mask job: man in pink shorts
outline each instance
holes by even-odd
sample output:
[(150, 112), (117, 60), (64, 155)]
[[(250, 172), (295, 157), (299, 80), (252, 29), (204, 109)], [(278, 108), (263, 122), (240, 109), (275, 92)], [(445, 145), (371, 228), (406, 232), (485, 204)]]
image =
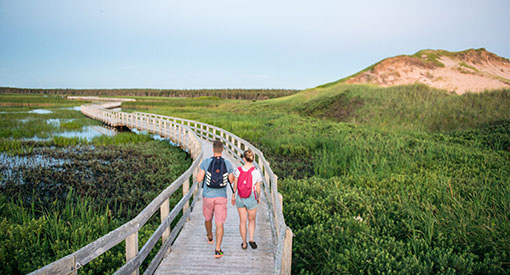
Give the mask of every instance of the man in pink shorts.
[(203, 160), (200, 165), (200, 169), (197, 178), (197, 182), (202, 182), (203, 192), (203, 214), (205, 218), (205, 225), (208, 241), (211, 245), (213, 243), (212, 224), (213, 214), (215, 219), (216, 229), (216, 242), (215, 257), (220, 258), (224, 255), (221, 249), (221, 245), (224, 232), (224, 225), (227, 215), (227, 187), (234, 179), (234, 170), (232, 165), (229, 161), (222, 158), (223, 145), (221, 141), (217, 140), (213, 142), (213, 157)]

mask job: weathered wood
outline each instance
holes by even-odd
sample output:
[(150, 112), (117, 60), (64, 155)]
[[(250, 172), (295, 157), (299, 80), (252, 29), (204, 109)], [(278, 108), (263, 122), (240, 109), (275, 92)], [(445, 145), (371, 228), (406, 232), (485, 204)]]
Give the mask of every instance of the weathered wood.
[(46, 275), (61, 274), (66, 275), (77, 274), (76, 261), (75, 256), (73, 255), (69, 255), (65, 257), (58, 261), (48, 265), (29, 274), (30, 275)]
[[(169, 238), (169, 240), (165, 243), (163, 245), (153, 259), (144, 273), (144, 275), (153, 274), (156, 270), (165, 256), (166, 256), (169, 251), (171, 247), (171, 245), (177, 236), (177, 232), (181, 232), (180, 231), (184, 225), (185, 222), (189, 219), (191, 212), (192, 211), (188, 211), (185, 215), (181, 217), (181, 218), (175, 227), (175, 228)], [(194, 203), (192, 203), (193, 207)]]
[(288, 227), (287, 226), (285, 233), (284, 245), (282, 259), (282, 263), (281, 274), (287, 275), (291, 274), (292, 256), (292, 245), (293, 235), (292, 230)]
[[(125, 248), (126, 252), (126, 262), (128, 262), (133, 258), (135, 257), (138, 252), (138, 232), (132, 234), (126, 238), (126, 244)], [(137, 275), (138, 273), (138, 267), (135, 272), (131, 273), (133, 275)]]
[(278, 196), (280, 205), (280, 209), (283, 210), (283, 198), (282, 194), (278, 192)]
[[(189, 190), (189, 178), (183, 181), (185, 182), (182, 185), (182, 195), (185, 197)], [(182, 211), (183, 214), (187, 212), (185, 211), (188, 210), (189, 206), (189, 201), (186, 201), (183, 206)]]
[[(160, 214), (161, 222), (163, 222), (167, 217), (169, 213), (169, 199), (166, 199), (162, 204), (160, 207)], [(165, 243), (170, 233), (170, 225), (169, 227), (165, 229), (164, 233), (162, 235), (162, 243)]]
[[(144, 245), (140, 251), (136, 256), (131, 258), (125, 265), (115, 272), (115, 274), (126, 274), (134, 271), (138, 272), (139, 267), (148, 255), (159, 239), (162, 235), (166, 227), (168, 227), (178, 214), (184, 206), (185, 203), (191, 198), (192, 192), (188, 192), (179, 202), (172, 210), (170, 213), (151, 236), (147, 242)], [(178, 233), (179, 229), (174, 227), (173, 234)]]

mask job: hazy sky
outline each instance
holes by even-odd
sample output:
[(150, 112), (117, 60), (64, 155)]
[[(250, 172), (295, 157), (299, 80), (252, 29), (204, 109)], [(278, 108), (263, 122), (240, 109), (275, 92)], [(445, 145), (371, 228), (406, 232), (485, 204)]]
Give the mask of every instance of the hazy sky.
[(438, 1), (390, 0), (381, 1), (271, 0), (232, 1), (214, 0), (169, 0), (165, 1), (91, 0), (0, 0), (0, 86), (56, 88), (308, 88), (339, 79), (356, 72), (384, 58), (402, 54), (411, 54), (426, 48), (455, 51), (482, 47), (501, 56), (510, 58), (510, 0), (473, 1), (469, 0)]

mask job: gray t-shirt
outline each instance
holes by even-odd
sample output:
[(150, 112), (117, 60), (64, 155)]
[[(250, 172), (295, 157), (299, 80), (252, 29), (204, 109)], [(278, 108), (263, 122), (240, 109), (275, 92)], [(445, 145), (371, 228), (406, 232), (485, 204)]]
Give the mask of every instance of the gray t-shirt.
[[(203, 189), (202, 193), (203, 197), (210, 198), (223, 197), (227, 198), (227, 185), (223, 188), (209, 188), (203, 181)], [(199, 168), (207, 172), (207, 170), (209, 166), (212, 161), (212, 158), (208, 158), (204, 160), (201, 163)], [(224, 159), (227, 168), (227, 172), (230, 174), (234, 172), (234, 170), (232, 165), (229, 160)], [(204, 180), (205, 182), (205, 178), (204, 176)]]

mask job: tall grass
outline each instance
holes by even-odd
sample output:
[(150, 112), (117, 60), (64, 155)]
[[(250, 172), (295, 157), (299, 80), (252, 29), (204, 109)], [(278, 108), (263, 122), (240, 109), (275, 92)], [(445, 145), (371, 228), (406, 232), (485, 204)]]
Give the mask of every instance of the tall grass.
[[(262, 150), (280, 179), (280, 190), (284, 197), (284, 213), (287, 223), (294, 230), (293, 273), (345, 273), (507, 273), (510, 269), (510, 243), (506, 237), (509, 230), (510, 168), (510, 94), (508, 90), (458, 96), (419, 85), (385, 88), (378, 88), (371, 86), (342, 84), (325, 88), (307, 90), (292, 96), (257, 102), (220, 101), (216, 104), (186, 105), (183, 100), (176, 106), (171, 99), (151, 107), (151, 112), (195, 119), (222, 127), (250, 141)], [(138, 103), (130, 103), (130, 108), (135, 109)]]
[[(163, 141), (155, 141), (147, 134), (120, 133), (113, 137), (99, 136), (90, 141), (80, 138), (55, 137), (42, 141), (29, 141), (16, 138), (20, 132), (21, 136), (51, 134), (62, 129), (75, 128), (79, 125), (97, 122), (83, 118), (73, 118), (70, 125), (60, 124), (60, 128), (48, 127), (47, 118), (64, 118), (68, 115), (82, 115), (75, 111), (52, 108), (52, 114), (35, 114), (25, 113), (29, 109), (9, 107), (9, 113), (2, 113), (2, 124), (10, 126), (0, 130), (4, 137), (0, 139), (0, 156), (2, 160), (0, 167), (0, 257), (0, 274), (25, 274), (71, 253), (121, 225), (139, 213), (155, 196), (189, 167), (191, 160), (187, 154)], [(79, 273), (94, 274), (111, 274), (125, 263), (124, 243), (121, 243), (82, 268)], [(141, 246), (159, 225), (159, 216), (155, 215), (139, 232)], [(23, 123), (17, 124), (22, 119), (34, 120), (45, 126), (31, 129), (29, 134), (23, 134)], [(180, 198), (176, 196), (170, 199), (174, 205)]]
[(510, 269), (510, 243), (507, 237), (509, 231), (510, 168), (510, 95), (508, 90), (458, 96), (418, 85), (387, 88), (341, 84), (323, 88), (306, 90), (291, 96), (256, 102), (213, 99), (157, 99), (129, 103), (130, 110), (148, 110), (153, 113), (196, 119), (224, 128), (248, 140), (261, 149), (280, 179), (278, 187), (284, 198), (284, 213), (287, 223), (294, 231), (293, 273), (343, 273), (508, 273)]

